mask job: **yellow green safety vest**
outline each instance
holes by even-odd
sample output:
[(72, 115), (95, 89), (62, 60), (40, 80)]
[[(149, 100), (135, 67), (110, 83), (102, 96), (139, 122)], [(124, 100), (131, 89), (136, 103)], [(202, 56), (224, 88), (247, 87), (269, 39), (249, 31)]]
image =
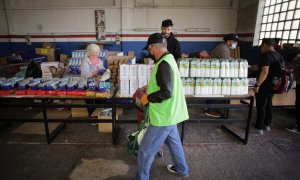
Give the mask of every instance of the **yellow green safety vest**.
[(148, 88), (147, 95), (160, 90), (160, 87), (157, 85), (156, 76), (159, 64), (163, 61), (165, 61), (171, 66), (172, 72), (172, 97), (168, 99), (164, 100), (160, 103), (153, 103), (149, 102), (149, 112), (150, 124), (154, 126), (168, 126), (175, 125), (185, 120), (189, 119), (189, 117), (186, 102), (181, 79), (177, 65), (175, 60), (172, 54), (167, 54), (160, 59), (155, 65), (151, 74), (149, 83)]

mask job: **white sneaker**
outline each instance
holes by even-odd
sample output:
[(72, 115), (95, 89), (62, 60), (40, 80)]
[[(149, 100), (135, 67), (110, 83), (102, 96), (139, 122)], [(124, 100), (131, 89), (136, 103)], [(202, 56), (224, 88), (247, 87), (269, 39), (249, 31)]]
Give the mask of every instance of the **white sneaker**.
[(271, 131), (270, 126), (265, 126), (265, 130), (267, 131)]

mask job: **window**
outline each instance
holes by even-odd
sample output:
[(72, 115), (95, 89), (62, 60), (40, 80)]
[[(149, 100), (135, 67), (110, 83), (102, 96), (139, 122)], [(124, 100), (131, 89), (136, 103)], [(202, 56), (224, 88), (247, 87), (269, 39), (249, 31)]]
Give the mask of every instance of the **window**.
[(300, 38), (299, 40), (300, 34), (300, 0), (266, 0), (263, 6), (261, 26), (260, 25), (258, 40), (260, 45), (263, 38), (281, 38), (280, 44), (289, 43), (300, 43)]

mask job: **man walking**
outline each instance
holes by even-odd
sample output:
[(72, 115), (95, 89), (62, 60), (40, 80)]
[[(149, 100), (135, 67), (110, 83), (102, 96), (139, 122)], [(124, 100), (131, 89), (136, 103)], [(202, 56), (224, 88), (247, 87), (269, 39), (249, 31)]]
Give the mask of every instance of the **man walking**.
[(167, 45), (162, 34), (158, 33), (154, 33), (148, 38), (147, 45), (144, 49), (147, 49), (152, 57), (155, 61), (155, 66), (152, 72), (147, 90), (147, 94), (143, 95), (141, 99), (141, 104), (144, 106), (148, 105), (150, 124), (141, 142), (138, 154), (138, 168), (135, 180), (149, 180), (149, 172), (155, 155), (158, 151), (164, 142), (168, 147), (174, 163), (167, 166), (167, 169), (171, 172), (183, 177), (187, 177), (189, 173), (189, 169), (186, 162), (183, 147), (178, 133), (177, 124), (189, 118), (188, 112), (180, 76), (179, 73), (176, 62), (172, 54), (169, 53), (167, 49)]

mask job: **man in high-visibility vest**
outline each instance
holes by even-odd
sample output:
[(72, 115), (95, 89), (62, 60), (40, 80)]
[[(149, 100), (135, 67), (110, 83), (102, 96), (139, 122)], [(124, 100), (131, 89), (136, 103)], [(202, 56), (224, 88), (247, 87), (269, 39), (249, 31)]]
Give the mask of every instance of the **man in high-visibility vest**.
[(145, 180), (149, 179), (149, 172), (155, 155), (158, 151), (163, 143), (167, 145), (170, 151), (174, 164), (168, 164), (167, 169), (171, 172), (183, 177), (187, 177), (189, 173), (189, 169), (186, 162), (183, 148), (177, 128), (177, 124), (188, 119), (189, 117), (186, 103), (181, 80), (176, 62), (172, 54), (168, 53), (166, 41), (161, 33), (153, 33), (148, 39), (146, 48), (155, 61), (155, 66), (151, 74), (150, 80), (147, 89), (147, 94), (142, 95), (140, 102), (143, 107), (148, 105), (150, 124), (141, 142), (138, 154), (138, 169), (134, 180)]

